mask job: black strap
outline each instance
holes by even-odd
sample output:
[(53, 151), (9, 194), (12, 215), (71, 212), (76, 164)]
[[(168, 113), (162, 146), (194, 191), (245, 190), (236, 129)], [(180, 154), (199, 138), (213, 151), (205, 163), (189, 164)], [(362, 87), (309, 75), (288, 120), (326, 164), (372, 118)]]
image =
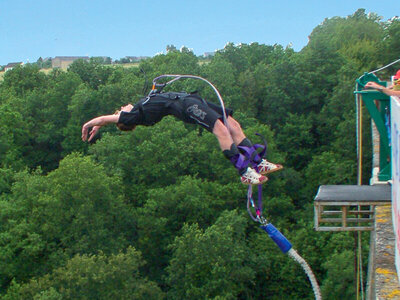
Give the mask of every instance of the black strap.
[(143, 106), (143, 103), (141, 102), (136, 105), (138, 105), (139, 113), (141, 121), (142, 122), (144, 123), (146, 118), (145, 117)]

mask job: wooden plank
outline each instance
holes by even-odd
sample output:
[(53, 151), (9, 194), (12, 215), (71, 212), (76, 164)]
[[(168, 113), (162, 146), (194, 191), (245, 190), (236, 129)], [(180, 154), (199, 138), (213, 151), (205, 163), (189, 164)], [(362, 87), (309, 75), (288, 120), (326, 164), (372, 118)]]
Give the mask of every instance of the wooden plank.
[[(373, 215), (375, 213), (372, 211), (348, 211), (349, 216), (350, 214), (354, 214), (357, 215), (364, 214)], [(322, 211), (321, 215), (323, 216), (326, 215), (341, 215), (342, 213), (342, 211)]]
[(340, 218), (322, 218), (320, 221), (320, 223), (341, 223), (346, 225), (345, 228), (347, 225), (347, 223), (367, 223), (372, 222), (375, 220), (371, 218), (344, 218), (346, 219)]
[(370, 231), (374, 230), (374, 226), (366, 227), (367, 226), (361, 227), (346, 227), (345, 228), (341, 227), (319, 227), (314, 230), (318, 231), (322, 231), (325, 232), (332, 231), (336, 232), (355, 231)]

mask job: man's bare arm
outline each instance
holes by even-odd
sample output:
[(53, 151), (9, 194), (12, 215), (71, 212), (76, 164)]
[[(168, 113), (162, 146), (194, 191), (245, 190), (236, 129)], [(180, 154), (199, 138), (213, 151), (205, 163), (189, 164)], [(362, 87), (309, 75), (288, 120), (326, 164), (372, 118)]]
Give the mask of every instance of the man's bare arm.
[[(114, 123), (114, 124), (118, 123), (119, 117), (119, 115), (103, 115), (105, 116), (100, 116), (93, 119), (89, 121), (82, 126), (82, 140), (85, 141), (91, 141), (93, 138), (97, 133), (102, 126)], [(89, 128), (93, 128), (92, 129), (89, 134), (90, 134), (89, 139), (88, 138), (88, 132)]]

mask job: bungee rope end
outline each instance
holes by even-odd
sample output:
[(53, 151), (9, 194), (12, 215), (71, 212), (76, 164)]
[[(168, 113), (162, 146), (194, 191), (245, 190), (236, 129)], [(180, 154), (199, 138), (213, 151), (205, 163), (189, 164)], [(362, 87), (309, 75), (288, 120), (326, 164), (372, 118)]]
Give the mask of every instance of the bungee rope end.
[(277, 245), (281, 250), (283, 253), (287, 253), (292, 247), (292, 245), (282, 233), (274, 226), (270, 223), (269, 224), (262, 226), (260, 226), (260, 228), (267, 232), (270, 237)]

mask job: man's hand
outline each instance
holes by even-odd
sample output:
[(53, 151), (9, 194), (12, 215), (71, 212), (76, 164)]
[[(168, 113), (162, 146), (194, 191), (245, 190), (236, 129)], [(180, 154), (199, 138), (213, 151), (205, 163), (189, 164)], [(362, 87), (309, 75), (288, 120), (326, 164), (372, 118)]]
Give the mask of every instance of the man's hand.
[(375, 82), (371, 82), (373, 81), (369, 82), (364, 86), (367, 88), (373, 88), (378, 90), (382, 90), (384, 87), (380, 85)]
[[(102, 126), (93, 126), (90, 131), (91, 132), (88, 132), (90, 127), (86, 124), (83, 125), (82, 130), (82, 141), (88, 141), (90, 142), (98, 132), (101, 127)], [(88, 139), (88, 135), (89, 133), (89, 137)]]
[(98, 132), (101, 127), (102, 126), (96, 126), (92, 127), (92, 128), (89, 134), (89, 137), (88, 141), (90, 142)]
[[(88, 141), (90, 142), (94, 137), (102, 126), (113, 123), (117, 123), (119, 118), (119, 115), (105, 115), (93, 119), (89, 121), (82, 126), (82, 141)], [(90, 127), (91, 128), (92, 128), (89, 134), (88, 132)], [(89, 140), (88, 137), (88, 133), (89, 135)]]

